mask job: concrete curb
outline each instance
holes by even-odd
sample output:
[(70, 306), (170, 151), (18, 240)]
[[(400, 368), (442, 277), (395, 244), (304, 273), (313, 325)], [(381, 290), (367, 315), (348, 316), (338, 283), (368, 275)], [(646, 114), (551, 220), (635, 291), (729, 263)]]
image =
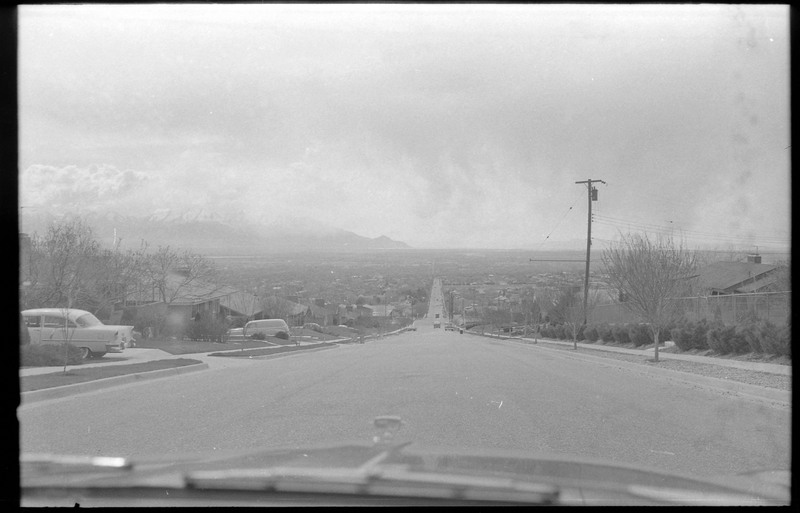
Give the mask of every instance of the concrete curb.
[(205, 353), (204, 356), (212, 357), (243, 358), (260, 358), (268, 356), (272, 356), (302, 352), (309, 352), (318, 349), (328, 347), (334, 347), (338, 344), (327, 342), (322, 342), (314, 344), (309, 344), (305, 346), (281, 346), (293, 348), (291, 350), (276, 352), (274, 354), (256, 355), (251, 353), (261, 351), (265, 348), (247, 349), (243, 350), (217, 351), (210, 353)]
[(252, 356), (251, 359), (257, 359), (261, 360), (270, 359), (275, 359), (283, 357), (287, 357), (299, 354), (304, 354), (306, 353), (337, 348), (340, 346), (337, 344), (333, 344), (325, 346), (312, 348), (305, 350), (300, 350), (278, 353), (270, 355), (256, 356)]
[(184, 366), (145, 372), (135, 373), (89, 381), (75, 384), (20, 393), (21, 404), (51, 399), (59, 398), (138, 381), (172, 376), (207, 369), (208, 363), (200, 363)]
[(783, 407), (791, 407), (791, 392), (787, 391), (747, 384), (736, 381), (731, 381), (668, 369), (662, 369), (652, 366), (605, 358), (601, 356), (590, 355), (583, 353), (569, 353), (562, 350), (545, 346), (546, 342), (539, 344), (521, 342), (516, 342), (526, 346), (535, 346), (542, 349), (555, 352), (565, 357), (586, 361), (592, 361), (610, 367), (622, 368), (640, 373), (659, 376), (670, 380), (674, 380), (718, 391), (737, 394), (746, 398), (773, 403)]

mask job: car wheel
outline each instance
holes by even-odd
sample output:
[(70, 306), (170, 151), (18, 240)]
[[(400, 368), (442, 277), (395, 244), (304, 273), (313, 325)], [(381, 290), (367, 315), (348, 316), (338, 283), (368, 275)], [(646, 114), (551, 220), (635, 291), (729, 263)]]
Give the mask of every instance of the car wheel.
[(91, 357), (92, 353), (89, 349), (85, 347), (81, 347), (80, 350), (81, 358), (82, 360), (86, 360)]

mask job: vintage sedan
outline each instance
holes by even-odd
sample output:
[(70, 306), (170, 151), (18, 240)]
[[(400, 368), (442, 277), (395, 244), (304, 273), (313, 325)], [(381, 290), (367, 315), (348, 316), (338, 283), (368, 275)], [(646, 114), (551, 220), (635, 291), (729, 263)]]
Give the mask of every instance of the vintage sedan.
[(99, 358), (108, 353), (118, 353), (123, 351), (125, 347), (132, 339), (133, 326), (119, 326), (105, 325), (90, 312), (78, 309), (58, 308), (41, 308), (22, 311), (22, 315), (30, 337), (30, 344), (59, 344), (66, 341), (82, 350), (83, 358)]

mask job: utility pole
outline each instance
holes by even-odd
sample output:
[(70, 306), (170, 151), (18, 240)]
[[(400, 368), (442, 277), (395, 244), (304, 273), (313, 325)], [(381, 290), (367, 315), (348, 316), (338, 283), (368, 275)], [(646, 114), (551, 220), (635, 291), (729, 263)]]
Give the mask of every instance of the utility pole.
[(607, 183), (602, 180), (595, 180), (589, 179), (587, 180), (574, 182), (577, 184), (587, 184), (588, 198), (588, 221), (587, 242), (586, 261), (584, 287), (584, 303), (583, 308), (584, 318), (583, 322), (584, 326), (587, 324), (588, 314), (588, 304), (589, 282), (590, 264), (591, 242), (592, 208), (592, 201), (597, 201), (597, 190), (592, 184), (597, 182), (605, 184)]

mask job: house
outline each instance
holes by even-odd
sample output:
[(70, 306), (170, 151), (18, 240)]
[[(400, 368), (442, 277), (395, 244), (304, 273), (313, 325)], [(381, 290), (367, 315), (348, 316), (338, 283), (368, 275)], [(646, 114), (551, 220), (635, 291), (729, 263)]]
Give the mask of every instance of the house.
[(775, 273), (777, 266), (769, 264), (762, 264), (760, 255), (748, 255), (748, 262), (717, 262), (700, 269), (698, 273), (698, 281), (703, 292), (709, 295), (718, 295), (774, 291), (776, 279)]
[(224, 299), (240, 291), (232, 287), (218, 285), (198, 279), (194, 279), (179, 271), (167, 275), (164, 281), (163, 290), (155, 285), (135, 292), (126, 300), (127, 313), (124, 317), (134, 317), (139, 322), (152, 323), (152, 327), (157, 325), (157, 319), (164, 318), (164, 328), (171, 333), (183, 333), (190, 322), (205, 318), (217, 319), (223, 317), (225, 309), (221, 304)]
[(324, 299), (316, 299), (308, 306), (310, 319), (309, 322), (313, 322), (323, 326), (338, 324), (339, 310), (337, 306), (331, 305), (330, 307), (326, 306)]
[(254, 318), (278, 318), (283, 319), (291, 326), (301, 326), (307, 322), (315, 322), (311, 320), (311, 312), (309, 306), (295, 302), (283, 297), (273, 296), (269, 296), (261, 300), (262, 311), (257, 314)]
[(291, 310), (287, 319), (287, 323), (291, 326), (302, 326), (308, 321), (306, 320), (310, 318), (311, 314), (309, 306), (298, 303), (292, 302)]

